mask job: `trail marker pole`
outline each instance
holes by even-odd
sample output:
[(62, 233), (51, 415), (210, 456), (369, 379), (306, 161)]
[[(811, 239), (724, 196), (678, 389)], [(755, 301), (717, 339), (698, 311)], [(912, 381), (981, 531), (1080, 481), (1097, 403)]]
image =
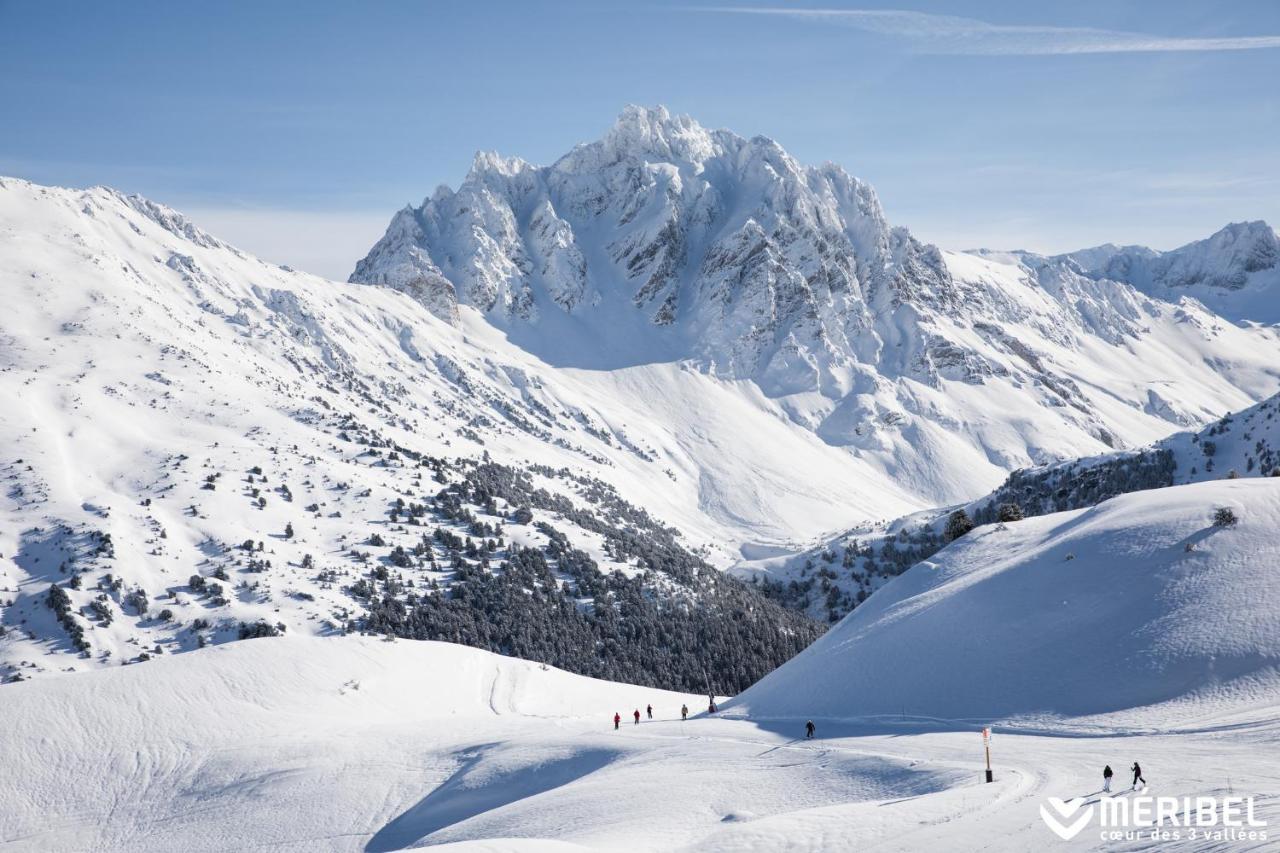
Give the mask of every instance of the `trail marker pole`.
[(993, 782), (993, 772), (991, 768), (990, 748), (991, 732), (990, 727), (984, 727), (982, 731), (985, 755), (986, 762), (985, 779), (987, 783)]

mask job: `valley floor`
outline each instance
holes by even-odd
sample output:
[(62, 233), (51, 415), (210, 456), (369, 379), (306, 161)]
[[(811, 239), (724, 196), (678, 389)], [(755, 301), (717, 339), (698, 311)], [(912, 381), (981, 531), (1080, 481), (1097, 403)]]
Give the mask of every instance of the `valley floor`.
[[(442, 844), (458, 850), (1024, 850), (1059, 844), (1038, 813), (1047, 797), (1097, 799), (1104, 763), (1116, 768), (1119, 795), (1128, 796), (1124, 769), (1140, 760), (1153, 795), (1256, 795), (1256, 815), (1280, 830), (1280, 779), (1273, 762), (1280, 742), (1280, 712), (1266, 707), (1207, 716), (1174, 732), (1160, 733), (1158, 713), (1145, 728), (1100, 725), (997, 730), (993, 742), (995, 784), (983, 784), (980, 725), (915, 719), (839, 722), (817, 719), (818, 739), (803, 740), (803, 722), (705, 717), (704, 698), (597, 681), (459, 646), (349, 638), (273, 638), (231, 644), (142, 664), (0, 687), (0, 850), (318, 850), (385, 851)], [(1151, 842), (1104, 842), (1091, 824), (1068, 849), (1146, 849)], [(1168, 849), (1267, 849), (1268, 842), (1181, 843)], [(655, 720), (631, 724), (632, 711), (653, 703)], [(680, 721), (682, 701), (697, 715)], [(611, 726), (615, 710), (625, 718), (619, 731)]]

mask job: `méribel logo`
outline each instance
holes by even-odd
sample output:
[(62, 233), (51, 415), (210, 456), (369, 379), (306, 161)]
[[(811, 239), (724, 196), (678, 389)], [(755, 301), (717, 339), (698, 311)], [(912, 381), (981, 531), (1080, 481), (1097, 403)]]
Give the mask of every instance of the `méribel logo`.
[(1039, 808), (1042, 819), (1051, 830), (1063, 840), (1070, 840), (1082, 831), (1092, 818), (1092, 806), (1085, 806), (1085, 799), (1065, 800), (1054, 797), (1048, 797), (1046, 803), (1041, 804)]

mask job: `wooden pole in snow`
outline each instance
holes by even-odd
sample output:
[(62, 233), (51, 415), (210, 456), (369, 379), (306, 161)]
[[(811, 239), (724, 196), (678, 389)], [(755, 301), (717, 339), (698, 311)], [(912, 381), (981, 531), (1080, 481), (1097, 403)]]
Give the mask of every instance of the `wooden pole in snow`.
[(989, 727), (984, 727), (983, 732), (983, 738), (986, 763), (985, 779), (988, 783), (993, 782), (993, 774), (991, 766), (990, 751), (990, 741), (991, 733)]

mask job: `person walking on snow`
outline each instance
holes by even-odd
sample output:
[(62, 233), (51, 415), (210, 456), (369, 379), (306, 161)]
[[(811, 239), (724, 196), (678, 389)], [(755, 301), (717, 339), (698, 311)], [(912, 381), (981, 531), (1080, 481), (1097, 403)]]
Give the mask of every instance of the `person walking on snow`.
[(682, 721), (687, 720), (688, 710), (687, 704), (682, 704), (681, 713), (682, 717)]
[(619, 713), (615, 712), (614, 719), (613, 717), (615, 730), (618, 730), (620, 723), (621, 718)]
[(640, 721), (640, 712), (637, 708), (634, 712), (634, 725), (638, 725)]
[(1109, 765), (1106, 765), (1103, 771), (1104, 783), (1102, 791), (1110, 794), (1113, 772)]
[(646, 710), (648, 719), (653, 720), (653, 709), (651, 704), (648, 704)]
[(805, 725), (806, 732), (805, 739), (810, 739), (814, 737), (815, 729), (815, 725), (812, 720), (808, 720)]
[(1131, 769), (1133, 773), (1133, 782), (1132, 787), (1135, 791), (1140, 780), (1145, 788), (1147, 783), (1142, 775), (1142, 772), (1139, 764), (1135, 761)]

